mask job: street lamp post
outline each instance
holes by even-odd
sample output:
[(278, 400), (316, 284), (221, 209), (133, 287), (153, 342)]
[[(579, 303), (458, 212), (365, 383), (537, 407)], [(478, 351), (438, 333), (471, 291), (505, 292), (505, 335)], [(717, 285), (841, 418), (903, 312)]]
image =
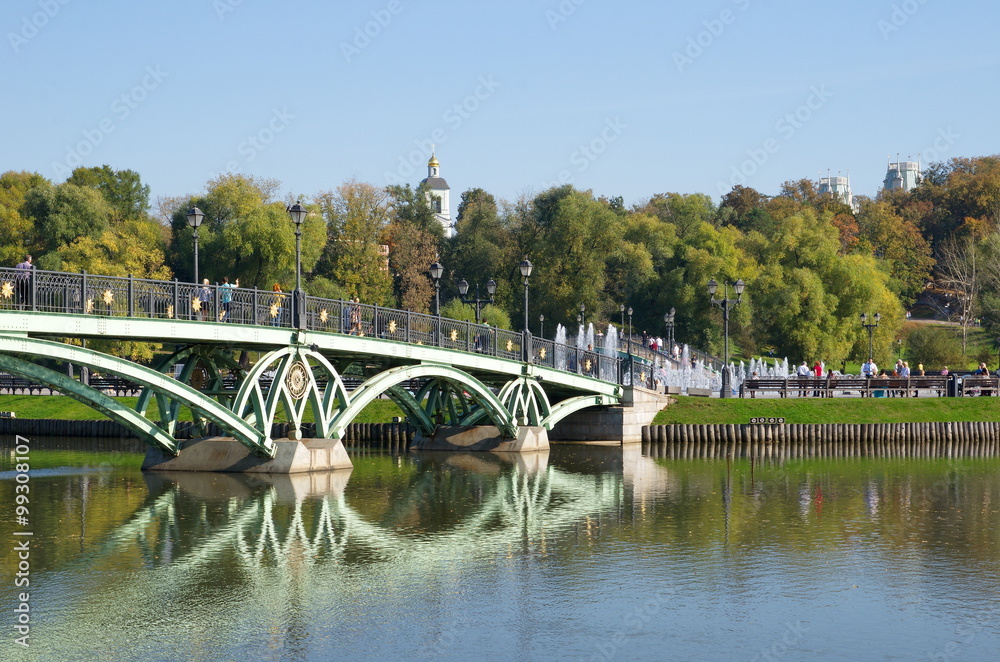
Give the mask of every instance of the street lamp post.
[(581, 326), (586, 329), (585, 306), (586, 305), (581, 302), (579, 306), (580, 314), (579, 318)]
[(881, 316), (880, 313), (876, 312), (873, 317), (874, 321), (872, 324), (867, 322), (868, 317), (867, 313), (861, 313), (860, 318), (862, 327), (866, 329), (868, 333), (869, 345), (869, 349), (868, 358), (870, 362), (873, 358), (873, 330), (879, 326)]
[[(624, 304), (620, 304), (621, 323), (620, 324), (620, 336), (624, 336), (625, 328), (625, 312), (626, 308)], [(620, 346), (622, 338), (619, 336), (619, 345), (618, 349), (620, 350)]]
[(444, 271), (444, 267), (436, 260), (428, 269), (434, 283), (435, 291), (435, 316), (440, 316), (440, 280)]
[(668, 350), (672, 356), (672, 351), (674, 343), (675, 308), (671, 308), (669, 312), (664, 315), (664, 320), (668, 334)]
[(897, 362), (901, 361), (901, 353), (902, 339), (900, 338), (898, 339), (897, 340)]
[(480, 324), (481, 310), (481, 305), (485, 303), (493, 303), (497, 284), (493, 279), (487, 280), (486, 287), (489, 299), (480, 299), (479, 283), (476, 284), (476, 294), (475, 298), (465, 298), (469, 290), (469, 283), (463, 278), (458, 284), (461, 301), (465, 304), (475, 306), (475, 319), (477, 324)]
[(522, 359), (527, 362), (531, 354), (529, 344), (530, 332), (528, 324), (529, 304), (529, 278), (532, 272), (533, 264), (526, 258), (519, 264), (519, 269), (524, 281), (524, 328), (522, 344)]
[(194, 274), (194, 284), (199, 285), (199, 271), (198, 242), (199, 236), (198, 231), (204, 217), (204, 213), (197, 207), (192, 207), (186, 215), (188, 225), (193, 229)]
[(309, 212), (298, 201), (286, 210), (295, 225), (296, 249), (296, 284), (292, 299), (293, 309), (293, 328), (304, 329), (305, 315), (305, 297), (301, 285), (301, 226)]
[(724, 333), (724, 363), (722, 371), (722, 386), (720, 392), (720, 398), (731, 398), (731, 381), (729, 369), (729, 338), (728, 327), (730, 310), (741, 302), (743, 292), (746, 284), (740, 279), (732, 283), (736, 296), (735, 300), (729, 298), (728, 289), (729, 283), (724, 281), (724, 298), (716, 300), (715, 295), (717, 291), (718, 283), (713, 279), (708, 282), (708, 288), (711, 299), (711, 303), (719, 307), (723, 311)]
[(629, 307), (627, 310), (628, 318), (628, 353), (630, 357), (632, 353), (631, 347), (632, 341), (632, 324), (633, 308)]
[(544, 338), (544, 318), (545, 320), (544, 314), (540, 314), (539, 316), (540, 330), (539, 336), (540, 338)]

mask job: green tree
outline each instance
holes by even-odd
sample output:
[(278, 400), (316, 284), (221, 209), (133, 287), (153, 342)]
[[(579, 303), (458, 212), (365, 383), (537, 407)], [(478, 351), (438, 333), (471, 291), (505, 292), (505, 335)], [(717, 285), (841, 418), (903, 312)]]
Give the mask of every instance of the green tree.
[(99, 167), (77, 167), (67, 181), (72, 184), (98, 190), (111, 207), (115, 220), (143, 218), (149, 211), (150, 186), (142, 184), (139, 174), (132, 170), (113, 170), (107, 164)]
[[(575, 319), (581, 302), (590, 310), (601, 311), (609, 309), (611, 305), (605, 294), (607, 257), (611, 248), (620, 243), (622, 231), (620, 218), (605, 205), (594, 199), (590, 192), (579, 192), (568, 186), (543, 191), (533, 202), (533, 221), (524, 227), (534, 240), (530, 244), (525, 236), (518, 242), (525, 246), (525, 254), (536, 264), (529, 283), (535, 304), (531, 307), (535, 314), (542, 313), (553, 322), (566, 324)], [(515, 263), (505, 280), (520, 284), (521, 279)], [(522, 306), (518, 300), (509, 310), (513, 319), (519, 319)]]
[(60, 260), (59, 270), (79, 273), (85, 270), (91, 273), (116, 276), (131, 276), (169, 281), (173, 274), (165, 262), (165, 243), (164, 228), (154, 221), (144, 220), (128, 220), (108, 228), (98, 237), (82, 236), (70, 243), (58, 248), (55, 254)]
[[(193, 275), (192, 230), (187, 224), (186, 213), (191, 206), (197, 206), (206, 214), (199, 232), (200, 276), (213, 281), (221, 281), (222, 277), (239, 278), (243, 287), (257, 287), (269, 290), (276, 281), (287, 291), (294, 287), (296, 258), (295, 226), (286, 211), (287, 203), (275, 200), (272, 196), (279, 185), (275, 180), (229, 173), (209, 181), (206, 195), (182, 203), (172, 214), (170, 264), (181, 279), (190, 280)], [(308, 204), (309, 213), (302, 226), (301, 257), (303, 275), (307, 278), (315, 267), (326, 243), (326, 228), (318, 206)]]
[(385, 305), (394, 304), (386, 250), (382, 247), (388, 245), (388, 229), (391, 218), (390, 200), (386, 190), (367, 183), (352, 180), (339, 186), (335, 192), (328, 191), (315, 196), (326, 222), (328, 237), (326, 250), (317, 272), (325, 275), (345, 289), (349, 296), (359, 296), (364, 302)]
[(927, 325), (921, 325), (911, 331), (907, 339), (907, 343), (912, 365), (923, 364), (927, 374), (935, 374), (947, 366), (953, 370), (965, 367), (966, 360), (959, 340), (953, 331)]
[(23, 260), (26, 253), (37, 251), (38, 247), (33, 243), (36, 236), (33, 217), (25, 214), (23, 208), (28, 192), (37, 187), (51, 187), (51, 182), (38, 173), (8, 171), (0, 175), (0, 264), (15, 264)]
[(444, 254), (445, 265), (460, 278), (465, 278), (470, 282), (483, 282), (497, 275), (497, 266), (506, 263), (515, 251), (509, 229), (501, 217), (496, 198), (482, 189), (476, 188), (463, 192), (456, 219), (456, 235), (449, 244)]
[(440, 248), (444, 238), (444, 228), (441, 223), (436, 217), (427, 198), (428, 188), (423, 184), (414, 189), (408, 184), (404, 186), (392, 185), (386, 189), (390, 197), (394, 220), (413, 226), (426, 232), (434, 238), (437, 243), (437, 252), (440, 252)]
[(31, 189), (25, 196), (23, 213), (34, 221), (33, 251), (40, 256), (36, 263), (43, 269), (57, 269), (61, 260), (54, 251), (80, 237), (99, 237), (109, 226), (112, 210), (99, 192), (72, 184), (64, 183), (53, 186), (42, 185)]
[(870, 254), (886, 263), (891, 278), (890, 285), (904, 303), (910, 304), (922, 293), (929, 278), (934, 263), (930, 246), (917, 227), (897, 214), (888, 202), (863, 200), (857, 218), (858, 242), (854, 250)]

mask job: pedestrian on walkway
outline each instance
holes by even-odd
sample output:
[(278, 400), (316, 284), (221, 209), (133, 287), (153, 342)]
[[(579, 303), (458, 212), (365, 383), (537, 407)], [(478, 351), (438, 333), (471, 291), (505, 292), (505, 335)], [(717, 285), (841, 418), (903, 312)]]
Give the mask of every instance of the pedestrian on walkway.
[(31, 289), (30, 284), (33, 267), (32, 261), (32, 257), (29, 253), (22, 262), (16, 265), (17, 272), (15, 276), (15, 282), (17, 293), (17, 304), (20, 309), (25, 309), (30, 303), (30, 293)]
[[(223, 282), (220, 288), (220, 302), (222, 309), (220, 312), (220, 321), (231, 322), (231, 305), (233, 297), (233, 284), (230, 283), (228, 277), (223, 277)], [(235, 285), (238, 286), (238, 278)]]
[(202, 287), (198, 290), (197, 297), (200, 302), (200, 317), (201, 321), (207, 320), (211, 299), (212, 301), (212, 293), (209, 279), (204, 277)]

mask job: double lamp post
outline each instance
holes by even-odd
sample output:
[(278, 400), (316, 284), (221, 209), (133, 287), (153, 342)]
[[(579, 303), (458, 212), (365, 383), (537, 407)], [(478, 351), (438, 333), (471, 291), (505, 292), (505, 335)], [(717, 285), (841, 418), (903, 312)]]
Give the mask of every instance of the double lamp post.
[[(305, 294), (301, 286), (301, 245), (302, 225), (308, 215), (308, 210), (299, 201), (285, 209), (295, 226), (296, 248), (296, 284), (292, 299), (292, 328), (304, 328), (305, 316)], [(186, 214), (187, 223), (193, 229), (193, 238), (194, 282), (196, 286), (200, 286), (199, 275), (199, 263), (198, 250), (199, 230), (205, 215), (198, 207), (194, 205)]]
[[(722, 310), (724, 327), (724, 364), (722, 370), (722, 384), (719, 398), (728, 398), (732, 396), (731, 383), (731, 377), (729, 369), (729, 334), (728, 330), (730, 310), (741, 302), (743, 292), (746, 284), (740, 279), (732, 283), (724, 282), (724, 295), (722, 299), (714, 298), (718, 288), (718, 283), (713, 279), (708, 282), (708, 288), (711, 299), (711, 303), (717, 306)], [(728, 289), (731, 283), (736, 295), (736, 299), (730, 299)]]

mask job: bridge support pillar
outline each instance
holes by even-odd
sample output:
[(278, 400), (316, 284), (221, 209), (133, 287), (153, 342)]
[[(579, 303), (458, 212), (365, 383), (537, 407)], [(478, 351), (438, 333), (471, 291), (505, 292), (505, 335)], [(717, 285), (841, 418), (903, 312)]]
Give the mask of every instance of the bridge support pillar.
[(548, 450), (549, 446), (547, 430), (543, 427), (527, 426), (519, 426), (517, 439), (503, 439), (498, 428), (494, 426), (442, 426), (437, 428), (432, 436), (428, 437), (422, 435), (414, 437), (412, 450), (480, 451), (525, 453)]
[(212, 437), (182, 442), (180, 453), (174, 457), (155, 448), (149, 448), (142, 466), (142, 471), (188, 471), (284, 474), (352, 468), (353, 466), (341, 441), (336, 439), (308, 439), (301, 441), (275, 440), (276, 449), (275, 458), (261, 458), (251, 453), (248, 448), (234, 439), (225, 437)]
[(621, 405), (590, 408), (572, 414), (555, 425), (548, 435), (555, 441), (601, 441), (625, 444), (641, 442), (641, 430), (644, 425), (649, 425), (657, 413), (667, 406), (667, 398), (664, 394), (640, 387), (625, 387)]

